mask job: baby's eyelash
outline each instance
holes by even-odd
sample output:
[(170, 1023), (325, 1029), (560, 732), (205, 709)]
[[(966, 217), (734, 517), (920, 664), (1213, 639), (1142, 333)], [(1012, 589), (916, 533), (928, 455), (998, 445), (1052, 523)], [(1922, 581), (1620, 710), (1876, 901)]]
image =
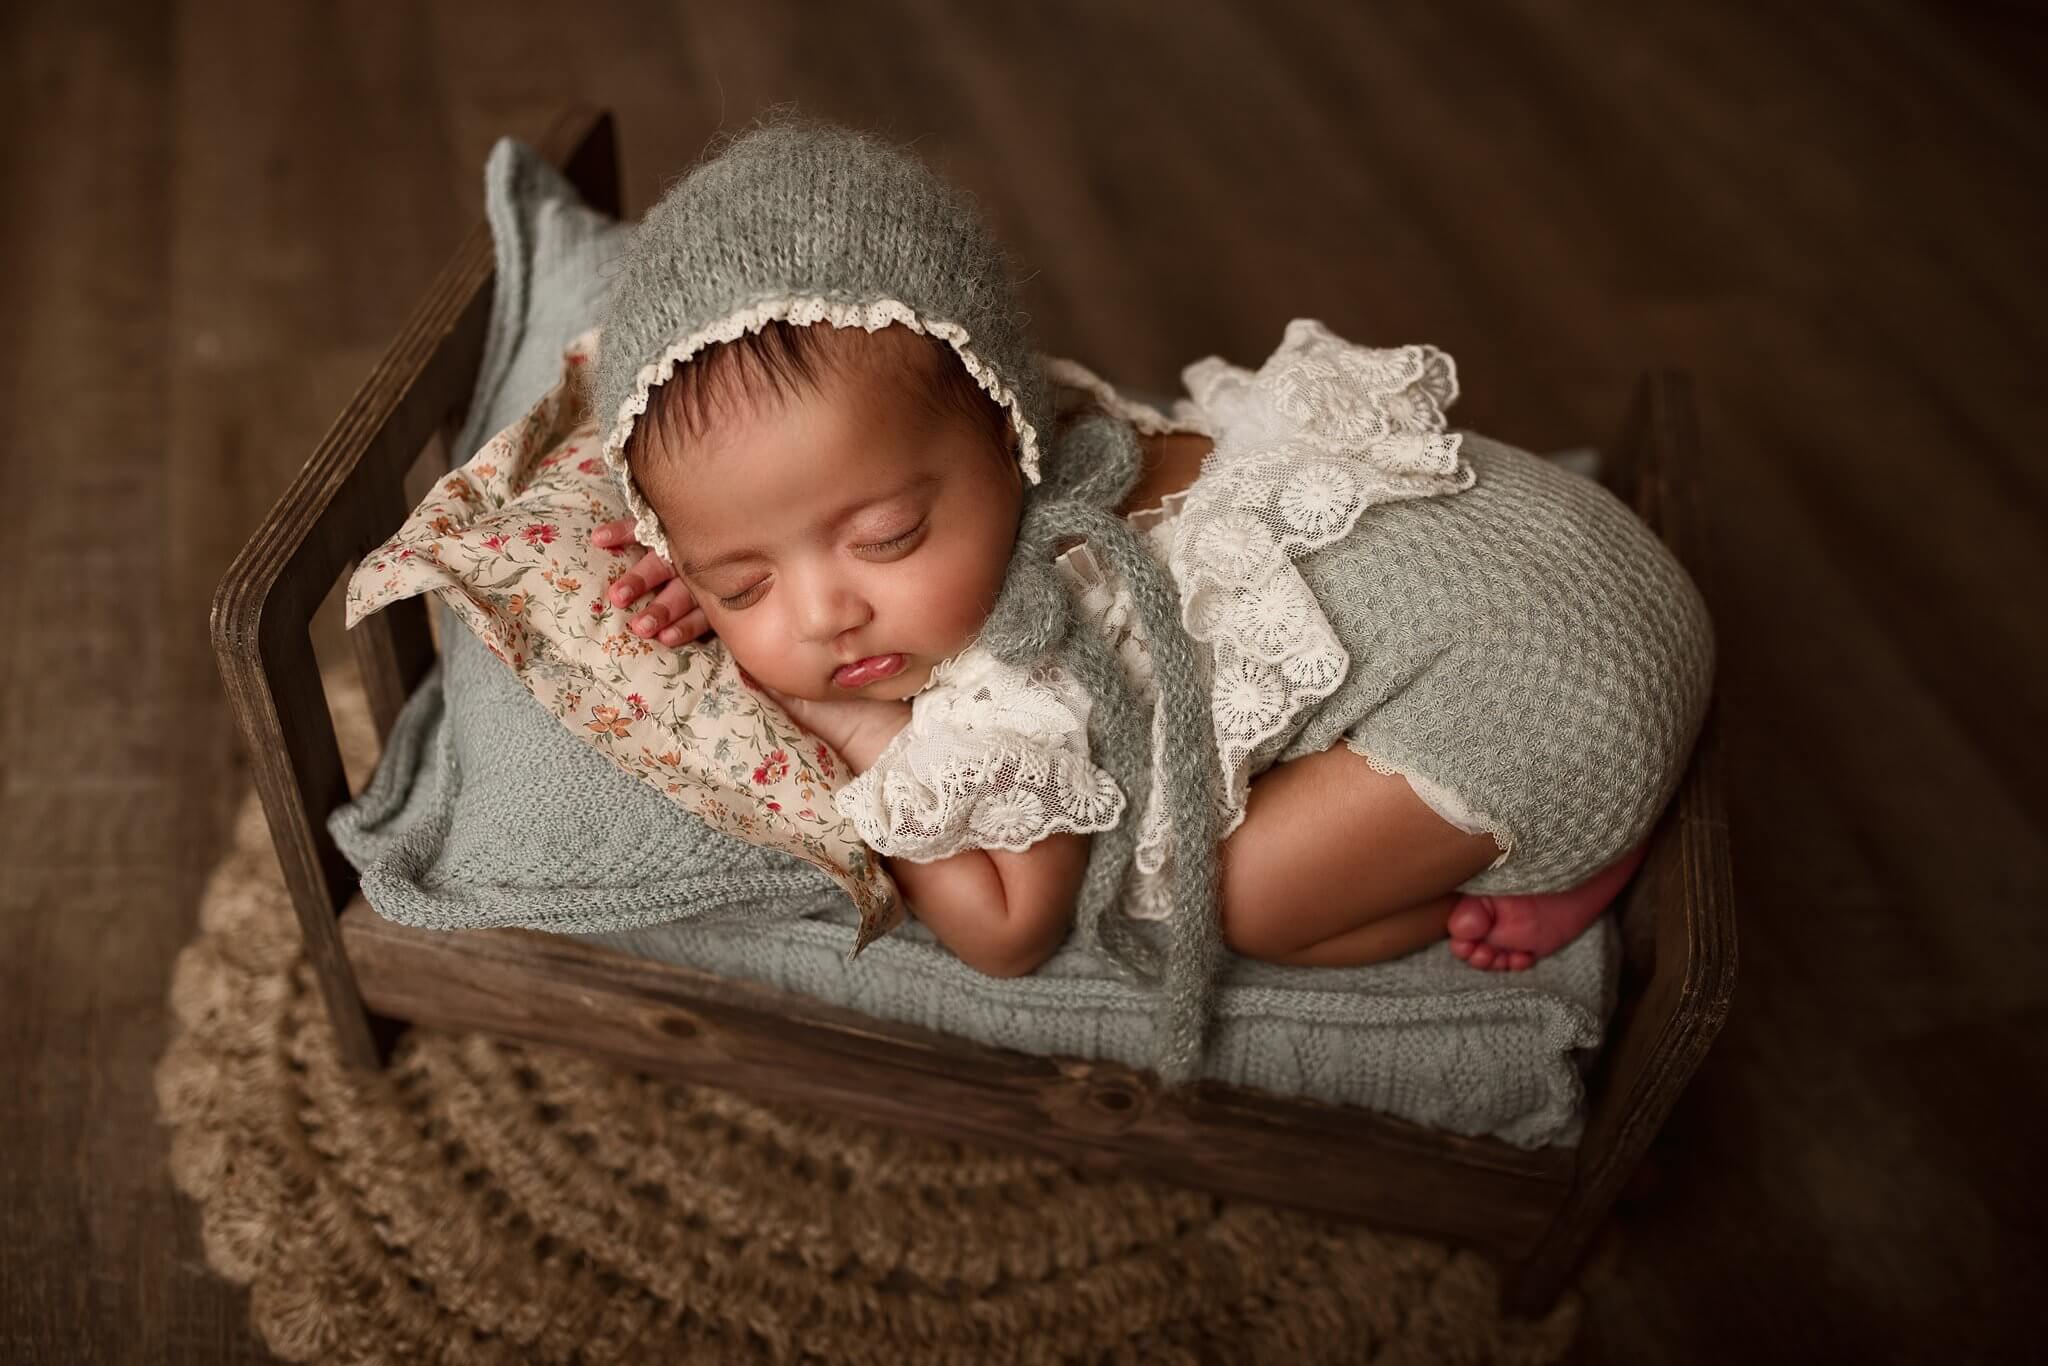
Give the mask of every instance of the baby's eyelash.
[[(885, 541), (858, 545), (855, 549), (868, 553), (885, 553), (903, 546), (919, 535), (926, 528), (926, 522), (920, 521), (917, 525), (898, 536)], [(770, 581), (763, 579), (739, 593), (731, 596), (720, 595), (716, 598), (722, 606), (730, 610), (740, 610), (754, 602)]]
[(924, 522), (920, 523), (903, 533), (886, 541), (861, 545), (858, 549), (869, 552), (876, 552), (892, 550), (906, 543), (923, 530)]
[(764, 579), (735, 595), (727, 596), (720, 595), (718, 600), (725, 608), (737, 610), (748, 605), (757, 597), (760, 590), (764, 589), (768, 581)]

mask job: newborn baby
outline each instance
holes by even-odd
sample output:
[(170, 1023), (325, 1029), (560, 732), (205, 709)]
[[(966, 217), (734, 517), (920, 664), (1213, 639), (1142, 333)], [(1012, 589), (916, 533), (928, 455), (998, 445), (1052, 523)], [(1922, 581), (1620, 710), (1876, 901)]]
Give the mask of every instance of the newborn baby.
[[(1443, 428), (1456, 383), (1449, 358), (1431, 347), (1357, 347), (1302, 319), (1258, 373), (1204, 360), (1172, 416), (1127, 400), (1073, 362), (1043, 361), (1037, 377), (991, 359), (1004, 340), (869, 288), (692, 294), (702, 263), (648, 265), (646, 243), (615, 284), (599, 422), (635, 515), (600, 530), (598, 543), (647, 551), (609, 592), (621, 607), (654, 595), (631, 629), (674, 646), (714, 631), (741, 666), (858, 775), (834, 798), (888, 865), (915, 915), (967, 964), (997, 977), (1031, 972), (1066, 937), (1094, 837), (1130, 818), (1144, 823), (1124, 909), (1159, 918), (1176, 852), (1163, 798), (1173, 757), (1157, 724), (1152, 791), (1124, 792), (1089, 756), (1090, 694), (1055, 659), (1005, 665), (977, 644), (1004, 584), (1041, 446), (1084, 415), (1130, 424), (1139, 434), (1140, 472), (1120, 511), (1174, 578), (1213, 714), (1222, 938), (1239, 953), (1295, 965), (1382, 961), (1445, 939), (1473, 967), (1516, 970), (1575, 938), (1624, 884), (1676, 779), (1705, 703), (1712, 647), (1699, 597), (1663, 548), (1604, 490), (1520, 451)], [(776, 193), (755, 191), (854, 144), (754, 136), (670, 192), (694, 235), (775, 241)], [(1153, 651), (1118, 577), (1083, 543), (1064, 547), (1057, 566), (1080, 614), (1116, 650), (1134, 692), (1159, 716)], [(795, 268), (888, 255), (844, 244), (863, 223), (808, 191), (790, 231), (838, 234)], [(677, 290), (676, 323), (633, 317), (632, 350), (615, 359), (622, 319), (660, 289)], [(920, 262), (952, 223), (887, 215)], [(1064, 400), (1052, 413), (1031, 395), (1049, 386)], [(1640, 625), (1655, 648), (1626, 646)]]

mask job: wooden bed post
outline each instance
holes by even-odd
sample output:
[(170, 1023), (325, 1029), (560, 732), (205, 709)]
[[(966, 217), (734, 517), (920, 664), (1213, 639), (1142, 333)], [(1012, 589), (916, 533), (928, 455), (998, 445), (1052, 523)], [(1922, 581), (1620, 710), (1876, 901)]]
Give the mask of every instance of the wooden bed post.
[[(1601, 1058), (1588, 1087), (1589, 1109), (1571, 1186), (1546, 1234), (1504, 1281), (1503, 1301), (1513, 1312), (1538, 1313), (1556, 1299), (1719, 1032), (1730, 1008), (1737, 961), (1732, 885), (1721, 783), (1717, 701), (1710, 706), (1683, 784), (1653, 837), (1650, 855), (1626, 892), (1621, 911), (1623, 949), (1622, 992)], [(1665, 540), (1712, 602), (1703, 499), (1700, 440), (1689, 380), (1680, 372), (1654, 372), (1639, 385), (1608, 482)]]
[[(380, 1049), (337, 927), (337, 917), (356, 889), (356, 875), (326, 832), (324, 816), (350, 797), (309, 634), (310, 621), (335, 581), (404, 519), (404, 476), (427, 441), (463, 408), (474, 388), (492, 296), (494, 265), (489, 227), (479, 224), (469, 235), (351, 401), (231, 565), (215, 594), (210, 623), (216, 657), (313, 964), (344, 1060), (352, 1065), (377, 1066)], [(387, 734), (390, 721), (433, 660), (423, 605), (372, 616), (353, 643), (380, 731)], [(617, 209), (617, 163), (610, 114), (579, 108), (559, 119), (539, 149), (599, 207)]]

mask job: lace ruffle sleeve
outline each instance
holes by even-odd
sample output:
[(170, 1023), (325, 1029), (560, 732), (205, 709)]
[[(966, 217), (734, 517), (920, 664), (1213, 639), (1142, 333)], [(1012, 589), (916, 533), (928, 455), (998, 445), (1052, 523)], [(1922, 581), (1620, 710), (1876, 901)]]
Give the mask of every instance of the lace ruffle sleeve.
[(1087, 731), (1091, 700), (1079, 682), (1049, 658), (1028, 666), (1007, 665), (974, 648), (943, 664), (930, 687), (913, 700), (911, 720), (869, 768), (834, 794), (835, 807), (853, 823), (864, 842), (885, 856), (929, 863), (972, 848), (1020, 851), (1056, 832), (1094, 833), (1114, 828), (1123, 814), (1125, 797), (1112, 778), (1089, 759)]

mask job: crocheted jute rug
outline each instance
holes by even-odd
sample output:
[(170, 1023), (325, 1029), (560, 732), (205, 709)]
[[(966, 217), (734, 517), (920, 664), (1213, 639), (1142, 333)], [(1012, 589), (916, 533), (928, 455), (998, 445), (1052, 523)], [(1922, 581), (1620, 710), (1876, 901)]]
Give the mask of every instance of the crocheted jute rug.
[[(174, 1034), (155, 1076), (175, 1181), (199, 1206), (205, 1256), (218, 1274), (250, 1287), (252, 1325), (271, 1351), (290, 1360), (500, 1362), (800, 1361), (901, 1363), (932, 1361), (1554, 1362), (1569, 1349), (1581, 1307), (1571, 1294), (1540, 1322), (1499, 1316), (1494, 1270), (1474, 1254), (1260, 1204), (1068, 1169), (1056, 1161), (924, 1138), (620, 1069), (565, 1051), (414, 1029), (381, 1075), (342, 1069), (255, 798), (239, 813), (233, 844), (204, 891), (197, 936), (178, 958), (170, 990)], [(330, 690), (353, 773), (376, 751), (356, 688), (336, 678)]]

